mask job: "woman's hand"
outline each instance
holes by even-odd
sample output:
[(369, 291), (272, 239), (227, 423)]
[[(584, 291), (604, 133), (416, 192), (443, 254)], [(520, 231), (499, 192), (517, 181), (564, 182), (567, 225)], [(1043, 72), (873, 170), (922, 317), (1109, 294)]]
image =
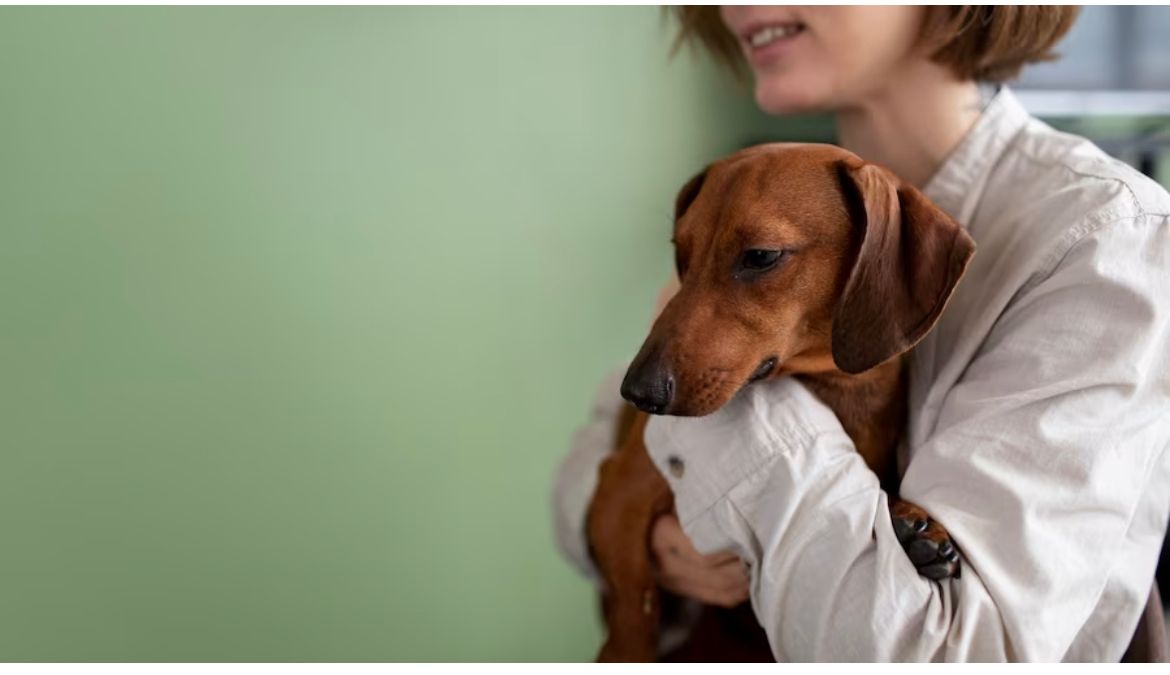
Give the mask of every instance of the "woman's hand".
[(732, 607), (746, 600), (749, 595), (749, 578), (743, 563), (734, 553), (727, 552), (704, 555), (696, 550), (682, 529), (676, 516), (671, 513), (658, 518), (652, 526), (650, 542), (659, 584), (665, 589), (675, 594), (695, 599), (707, 604), (725, 607)]

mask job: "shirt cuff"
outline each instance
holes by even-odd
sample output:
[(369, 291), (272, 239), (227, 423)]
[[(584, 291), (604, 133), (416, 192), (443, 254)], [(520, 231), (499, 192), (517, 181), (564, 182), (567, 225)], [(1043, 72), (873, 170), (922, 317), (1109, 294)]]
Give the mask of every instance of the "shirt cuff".
[(705, 527), (697, 527), (699, 519), (736, 486), (767, 467), (779, 456), (811, 449), (819, 435), (826, 433), (844, 434), (840, 424), (831, 410), (798, 381), (789, 376), (780, 379), (751, 385), (742, 390), (719, 411), (703, 417), (653, 416), (647, 426), (644, 439), (649, 455), (674, 492), (676, 509), (679, 519), (698, 550), (709, 553), (722, 547), (726, 540), (712, 533), (705, 537)]

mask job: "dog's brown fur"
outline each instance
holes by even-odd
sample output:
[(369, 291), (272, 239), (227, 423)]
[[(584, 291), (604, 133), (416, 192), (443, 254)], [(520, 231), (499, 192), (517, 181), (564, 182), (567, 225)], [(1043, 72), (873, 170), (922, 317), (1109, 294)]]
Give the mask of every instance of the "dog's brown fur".
[[(757, 375), (768, 377), (795, 376), (834, 411), (861, 454), (889, 492), (897, 489), (896, 449), (906, 418), (906, 376), (901, 356), (930, 331), (962, 275), (975, 246), (965, 231), (919, 192), (887, 171), (832, 145), (772, 144), (746, 149), (713, 164), (683, 187), (676, 200), (674, 241), (681, 288), (661, 314), (626, 376), (622, 395), (655, 413), (704, 416), (720, 408)], [(654, 520), (673, 509), (672, 491), (652, 463), (641, 440), (648, 416), (639, 412), (630, 417), (617, 449), (602, 465), (587, 524), (591, 552), (607, 586), (603, 604), (609, 634), (598, 658), (604, 661), (647, 661), (657, 659), (657, 630), (662, 610), (647, 539)], [(892, 517), (917, 525), (914, 537), (940, 543), (947, 533), (915, 505), (893, 499)], [(745, 267), (746, 249), (791, 251), (774, 267), (764, 271)], [(939, 560), (949, 573), (957, 571), (957, 560)]]

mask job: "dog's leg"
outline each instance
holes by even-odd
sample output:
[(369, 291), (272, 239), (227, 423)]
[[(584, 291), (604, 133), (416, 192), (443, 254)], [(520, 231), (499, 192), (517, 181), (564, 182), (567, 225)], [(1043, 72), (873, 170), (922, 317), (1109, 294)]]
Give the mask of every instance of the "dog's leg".
[(609, 635), (598, 657), (598, 661), (656, 661), (658, 629), (661, 614), (660, 601), (649, 549), (649, 532), (655, 518), (672, 510), (673, 496), (669, 487), (649, 458), (642, 440), (647, 416), (639, 413), (624, 443), (600, 467), (598, 485), (588, 512), (587, 528), (592, 554), (606, 585), (604, 608)]
[(960, 576), (960, 556), (945, 528), (931, 518), (925, 510), (910, 502), (894, 498), (889, 505), (895, 533), (910, 559), (921, 575), (933, 580), (940, 580)]

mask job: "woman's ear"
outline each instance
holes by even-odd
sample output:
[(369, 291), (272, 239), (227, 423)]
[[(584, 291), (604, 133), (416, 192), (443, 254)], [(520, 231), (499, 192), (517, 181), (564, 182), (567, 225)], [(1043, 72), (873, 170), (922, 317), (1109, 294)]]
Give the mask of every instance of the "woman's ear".
[(698, 195), (705, 180), (709, 167), (705, 167), (703, 170), (688, 180), (680, 190), (675, 200), (674, 219), (676, 223), (686, 211)]
[(846, 373), (861, 373), (914, 347), (934, 326), (974, 254), (975, 244), (964, 228), (912, 186), (877, 165), (840, 162), (838, 172), (855, 229), (856, 251), (849, 276), (833, 316), (832, 349), (835, 365)]

